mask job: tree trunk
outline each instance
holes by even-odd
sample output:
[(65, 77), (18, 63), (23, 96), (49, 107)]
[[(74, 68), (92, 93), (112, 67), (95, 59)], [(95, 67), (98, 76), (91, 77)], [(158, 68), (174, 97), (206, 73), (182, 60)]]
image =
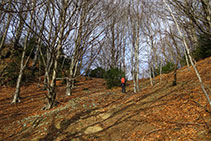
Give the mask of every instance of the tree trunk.
[(187, 66), (188, 70), (189, 72), (190, 70), (190, 66), (188, 56), (186, 50), (184, 50), (184, 53)]
[(150, 82), (151, 86), (155, 85), (153, 83), (152, 72), (151, 65), (149, 69), (150, 73), (149, 76), (150, 74)]
[(125, 56), (126, 48), (125, 50), (126, 43), (126, 39), (124, 39), (123, 52), (123, 70), (126, 75), (126, 67)]
[(163, 61), (161, 57), (161, 62), (159, 70), (160, 76), (160, 84), (162, 80), (162, 67)]
[(77, 57), (78, 59), (78, 55), (77, 54), (79, 53), (76, 53), (77, 51), (74, 53), (74, 56), (71, 60), (71, 62), (69, 72), (69, 76), (67, 80), (68, 80), (67, 83), (66, 91), (66, 95), (70, 96), (71, 94), (71, 89), (75, 88), (74, 87), (75, 81), (74, 83), (77, 72), (78, 68), (77, 70), (78, 66), (78, 62), (79, 64)]
[(38, 60), (39, 66), (39, 77), (38, 88), (42, 87), (40, 86), (41, 82), (41, 58), (39, 56)]
[(72, 55), (71, 62), (69, 70), (69, 74), (68, 78), (66, 91), (66, 95), (70, 96), (71, 94), (71, 89), (74, 88), (75, 75), (76, 75), (78, 67), (78, 63), (80, 56), (80, 49), (81, 51), (84, 49), (80, 48), (81, 46), (82, 37), (83, 27), (84, 22), (86, 17), (85, 17), (87, 13), (86, 14), (83, 10), (83, 13), (81, 13), (79, 26), (75, 42), (74, 51), (74, 53)]
[(56, 57), (54, 61), (53, 72), (51, 82), (49, 86), (47, 87), (48, 93), (48, 105), (47, 109), (49, 109), (53, 107), (55, 102), (56, 96), (55, 88), (56, 86), (56, 80), (58, 68), (58, 60), (60, 56), (60, 50), (62, 46), (61, 47), (61, 43), (60, 42), (57, 48), (57, 52)]
[(28, 30), (28, 32), (25, 38), (24, 47), (22, 54), (20, 66), (20, 70), (19, 75), (17, 81), (16, 88), (12, 102), (13, 103), (20, 102), (20, 97), (19, 99), (20, 93), (20, 88), (23, 74), (28, 63), (31, 55), (34, 48), (31, 49), (31, 53), (30, 54), (27, 58), (25, 62), (26, 63), (24, 63), (26, 51), (28, 37), (30, 30)]
[[(45, 70), (44, 84), (43, 90), (44, 88), (44, 90), (48, 88), (46, 87), (49, 87), (50, 81), (49, 71), (49, 67), (46, 61), (45, 60), (44, 56), (42, 52), (41, 48), (37, 48), (39, 49), (39, 53), (41, 58), (42, 59)], [(48, 58), (48, 55), (47, 56)]]
[(66, 94), (67, 96), (71, 96), (72, 95), (71, 90), (71, 79), (69, 78), (67, 79), (66, 80)]
[(60, 57), (63, 41), (65, 39), (63, 39), (65, 27), (66, 17), (66, 8), (64, 7), (68, 6), (66, 4), (67, 1), (65, 1), (63, 7), (60, 19), (60, 23), (61, 27), (60, 32), (58, 37), (59, 37), (58, 45), (57, 46), (56, 51), (56, 55), (55, 59), (53, 63), (53, 71), (51, 82), (49, 86), (48, 88), (47, 86), (48, 94), (48, 105), (47, 109), (49, 109), (53, 107), (55, 103), (56, 99), (56, 94), (55, 90), (56, 84), (56, 80), (58, 68), (58, 61)]
[(115, 44), (115, 21), (113, 18), (113, 24), (112, 22), (111, 31), (112, 36), (111, 40), (112, 38), (111, 52), (111, 66), (109, 67), (114, 68), (116, 67), (116, 63), (117, 63), (115, 59), (116, 50), (115, 47), (116, 47)]
[(172, 86), (176, 86), (177, 84), (177, 72), (178, 66), (177, 68), (178, 64), (178, 58), (176, 61), (174, 72), (174, 79), (172, 85)]
[(177, 84), (177, 79), (176, 74), (177, 76), (177, 70), (175, 66), (174, 75), (174, 80), (172, 84), (172, 86), (176, 86)]
[(20, 18), (20, 22), (17, 30), (16, 33), (14, 40), (14, 44), (13, 45), (14, 49), (17, 48), (19, 42), (22, 32), (24, 25), (24, 21), (22, 20), (26, 20), (27, 14), (25, 14), (23, 18), (24, 19)]
[(139, 84), (139, 30), (136, 36), (137, 40), (136, 38), (135, 47), (135, 54), (134, 52), (135, 56), (135, 77), (134, 75), (135, 79), (135, 91), (133, 92), (138, 93), (140, 91)]
[(135, 74), (136, 74), (135, 70), (134, 69), (132, 73), (133, 79), (134, 91), (134, 93), (137, 93), (136, 86)]
[[(34, 48), (32, 49), (30, 54), (27, 58), (25, 62), (26, 63), (24, 63), (26, 51), (28, 41), (29, 33), (30, 35), (30, 30), (28, 27), (27, 33), (25, 37), (23, 50), (20, 64), (20, 70), (19, 75), (17, 81), (16, 88), (12, 102), (13, 103), (20, 102), (20, 88), (23, 74), (26, 67), (28, 63), (32, 52)], [(32, 25), (32, 17), (31, 15), (30, 21), (30, 25)], [(25, 22), (21, 20), (21, 23), (23, 23)], [(22, 24), (21, 27), (23, 26)]]
[[(50, 82), (49, 74), (52, 66), (54, 62), (54, 60), (51, 53), (50, 53), (49, 49), (46, 49), (47, 55), (47, 62), (45, 62), (46, 64), (45, 65), (46, 71), (45, 69), (44, 83), (43, 90), (46, 90)], [(42, 53), (41, 48), (39, 48), (40, 52), (39, 50), (40, 54)], [(43, 62), (44, 62), (44, 61), (42, 58)], [(42, 55), (44, 58), (43, 54)]]
[[(33, 61), (32, 61), (32, 67), (31, 68), (32, 68), (32, 71), (34, 71), (34, 69), (36, 68), (37, 60), (39, 55), (39, 50), (38, 47), (40, 46), (38, 45), (38, 47), (36, 48), (36, 50), (35, 50), (35, 55)], [(39, 41), (38, 41), (38, 44), (39, 44)], [(40, 39), (39, 39), (40, 40)]]
[(73, 80), (73, 74), (74, 62), (74, 58), (72, 58), (71, 61), (69, 72), (69, 76), (66, 83), (67, 83), (66, 86), (66, 94), (67, 96), (71, 96), (72, 92), (71, 94), (71, 87), (72, 89), (74, 84), (70, 84), (74, 82), (73, 81), (72, 78)]
[(138, 58), (139, 60), (138, 56), (138, 52), (136, 56), (135, 54), (136, 58), (135, 56), (136, 60), (136, 77), (135, 75), (136, 79), (135, 78), (136, 81), (136, 92), (139, 92), (140, 91), (139, 84), (139, 62)]
[(16, 103), (20, 102), (20, 87), (23, 73), (23, 68), (21, 67), (18, 77), (16, 86), (16, 90), (15, 90), (12, 102), (13, 103), (11, 104)]
[(1, 50), (5, 42), (5, 41), (9, 27), (12, 17), (12, 16), (9, 12), (8, 16), (8, 20), (6, 25), (5, 30), (3, 34), (2, 39), (0, 43), (0, 53), (1, 51)]

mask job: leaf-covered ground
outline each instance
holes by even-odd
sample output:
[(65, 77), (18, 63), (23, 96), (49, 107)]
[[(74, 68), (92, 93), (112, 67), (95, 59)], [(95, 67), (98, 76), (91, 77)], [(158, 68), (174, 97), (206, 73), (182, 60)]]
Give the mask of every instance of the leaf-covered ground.
[[(50, 110), (42, 110), (46, 103), (45, 95), (46, 91), (43, 90), (35, 83), (31, 85), (22, 87), (21, 92), (21, 102), (15, 105), (11, 105), (12, 95), (14, 88), (5, 88), (1, 87), (0, 92), (0, 140), (38, 140), (42, 141), (53, 140), (73, 140), (77, 141), (86, 140), (106, 140), (110, 141), (123, 140), (145, 140), (149, 141), (160, 140), (197, 140), (211, 141), (211, 109), (201, 89), (197, 78), (192, 68), (188, 71), (187, 66), (178, 70), (178, 82), (177, 86), (172, 86), (173, 74), (164, 74), (155, 78), (154, 86), (150, 86), (149, 80), (145, 79), (140, 80), (141, 92), (134, 94), (132, 82), (128, 82), (127, 93), (123, 94), (120, 87), (114, 88), (110, 90), (106, 89), (105, 81), (101, 79), (93, 79), (82, 77), (78, 79), (72, 96), (65, 96), (65, 85), (58, 81), (57, 96), (58, 106)], [(211, 57), (196, 63), (210, 97), (211, 99)]]

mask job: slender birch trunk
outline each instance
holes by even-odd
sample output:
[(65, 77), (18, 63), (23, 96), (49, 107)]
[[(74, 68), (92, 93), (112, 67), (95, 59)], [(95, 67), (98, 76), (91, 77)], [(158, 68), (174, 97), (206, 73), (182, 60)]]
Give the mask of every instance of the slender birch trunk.
[[(63, 32), (61, 32), (59, 38), (60, 36), (60, 40), (56, 50), (57, 54), (56, 52), (56, 57), (53, 64), (54, 65), (53, 68), (53, 72), (51, 82), (49, 86), (48, 88), (47, 86), (48, 93), (48, 97), (49, 97), (48, 101), (48, 105), (47, 109), (52, 108), (55, 102), (56, 96), (55, 88), (56, 86), (56, 80), (58, 68), (58, 60), (60, 56), (61, 52), (62, 44), (62, 36)], [(62, 27), (62, 31), (64, 31), (64, 24)]]
[[(31, 28), (28, 28), (27, 33), (25, 37), (23, 50), (20, 64), (20, 69), (18, 77), (16, 86), (16, 90), (15, 90), (13, 98), (12, 103), (15, 103), (20, 102), (20, 90), (22, 78), (24, 71), (29, 61), (31, 55), (34, 48), (33, 47), (29, 56), (28, 56), (25, 62), (24, 63), (26, 51), (28, 40), (29, 35), (31, 30), (29, 29)], [(32, 25), (33, 13), (32, 11), (32, 14), (30, 18), (30, 26)], [(32, 4), (35, 6), (36, 3)]]
[(159, 67), (160, 79), (160, 84), (162, 80), (162, 69), (163, 61), (161, 57), (160, 69)]
[(140, 91), (139, 84), (139, 32), (138, 30), (137, 36), (135, 48), (135, 57), (136, 71), (135, 82), (136, 92), (139, 92)]
[(125, 56), (126, 48), (125, 50), (126, 46), (125, 48), (126, 44), (126, 39), (124, 39), (123, 52), (123, 68), (125, 75), (126, 73), (126, 67)]
[(153, 82), (152, 74), (152, 70), (151, 65), (149, 70), (150, 74), (150, 83), (152, 87), (154, 85)]
[(75, 86), (75, 80), (78, 70), (78, 66), (79, 62), (77, 58), (76, 62), (73, 72), (73, 77), (74, 79), (72, 81), (72, 88), (76, 87)]
[(172, 86), (176, 86), (177, 84), (177, 72), (178, 66), (177, 68), (178, 64), (178, 59), (176, 59), (176, 61), (175, 68), (173, 73), (174, 75), (174, 79), (172, 85)]
[[(33, 72), (36, 67), (37, 61), (39, 55), (39, 49), (38, 49), (39, 46), (38, 47), (37, 46), (35, 51), (35, 55), (33, 61), (32, 61), (32, 67), (31, 67)], [(39, 44), (39, 41), (38, 41), (38, 44)], [(39, 40), (39, 39), (38, 39)]]
[(65, 80), (67, 80), (66, 85), (66, 95), (71, 96), (71, 90), (74, 86), (75, 76), (77, 71), (78, 63), (80, 56), (79, 58), (80, 54), (79, 49), (81, 45), (82, 31), (83, 23), (84, 25), (85, 16), (86, 12), (85, 14), (84, 11), (80, 17), (80, 20), (78, 32), (76, 36), (76, 39), (74, 48), (74, 52), (71, 59), (71, 62), (69, 70), (69, 75), (67, 79)]
[[(75, 51), (73, 58), (72, 57), (71, 62), (69, 70), (69, 77), (67, 78), (66, 91), (66, 95), (71, 96), (71, 89), (73, 89), (75, 85), (75, 81), (74, 83), (77, 73), (78, 69), (79, 59), (78, 60), (79, 56), (79, 52), (77, 51)], [(76, 49), (78, 48), (77, 46)]]
[[(46, 52), (47, 60), (45, 63), (47, 64), (45, 66), (46, 70), (45, 68), (45, 73), (43, 83), (44, 83), (43, 90), (46, 90), (49, 85), (49, 79), (48, 81), (49, 77), (48, 79), (50, 71), (53, 64), (54, 60), (52, 57), (52, 55), (49, 50), (50, 49), (46, 49), (47, 54)], [(41, 51), (38, 52), (42, 52), (41, 49), (42, 48), (37, 48)]]
[(0, 53), (5, 42), (8, 31), (12, 17), (12, 16), (9, 12), (8, 16), (8, 20), (6, 26), (5, 25), (5, 30), (3, 34), (2, 39), (0, 43)]
[(25, 38), (24, 47), (22, 54), (20, 66), (20, 70), (17, 81), (16, 88), (12, 102), (13, 103), (21, 102), (20, 101), (20, 90), (22, 78), (24, 71), (29, 61), (32, 51), (34, 48), (32, 49), (30, 54), (27, 58), (25, 62), (26, 63), (24, 63), (26, 51), (28, 37), (30, 32), (30, 31), (29, 29)]
[(69, 72), (69, 77), (67, 78), (66, 87), (66, 94), (67, 96), (71, 96), (72, 95), (71, 90), (73, 84), (70, 83), (73, 83), (73, 71), (75, 59), (74, 56), (71, 60), (71, 62)]
[(154, 63), (155, 65), (154, 61), (155, 62), (154, 56), (155, 58), (154, 54), (155, 54), (154, 46), (153, 37), (151, 34), (150, 38), (151, 42), (151, 52), (150, 53), (152, 57), (150, 65), (152, 66), (150, 66), (151, 70), (150, 68), (151, 74), (151, 81), (152, 79), (151, 85), (153, 86), (154, 85), (153, 82), (154, 84), (155, 72)]
[(186, 50), (187, 49), (184, 49), (184, 53), (187, 66), (189, 72), (190, 70), (190, 66), (188, 56)]
[[(43, 54), (41, 48), (37, 48), (39, 49), (39, 53), (43, 62), (43, 63), (45, 70), (45, 71), (44, 85), (46, 85), (44, 87), (46, 88), (50, 85), (47, 85), (51, 83), (50, 82), (49, 69), (48, 71), (49, 68)], [(46, 94), (47, 98), (48, 98), (48, 97)]]

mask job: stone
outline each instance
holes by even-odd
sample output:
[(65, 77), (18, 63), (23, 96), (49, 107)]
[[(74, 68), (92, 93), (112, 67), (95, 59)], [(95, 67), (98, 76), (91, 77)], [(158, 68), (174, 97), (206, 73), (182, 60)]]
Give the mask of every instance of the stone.
[(89, 127), (83, 132), (86, 134), (90, 134), (98, 132), (103, 130), (103, 129), (100, 125), (96, 125), (94, 126)]
[(113, 114), (109, 113), (103, 113), (99, 115), (103, 120), (107, 119)]

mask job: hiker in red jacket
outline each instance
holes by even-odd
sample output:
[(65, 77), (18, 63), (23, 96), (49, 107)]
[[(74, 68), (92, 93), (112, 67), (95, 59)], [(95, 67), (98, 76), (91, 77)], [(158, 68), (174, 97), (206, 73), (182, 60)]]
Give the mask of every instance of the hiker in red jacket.
[(121, 81), (122, 93), (125, 93), (126, 91), (125, 87), (126, 85), (125, 78), (123, 77), (122, 76)]

